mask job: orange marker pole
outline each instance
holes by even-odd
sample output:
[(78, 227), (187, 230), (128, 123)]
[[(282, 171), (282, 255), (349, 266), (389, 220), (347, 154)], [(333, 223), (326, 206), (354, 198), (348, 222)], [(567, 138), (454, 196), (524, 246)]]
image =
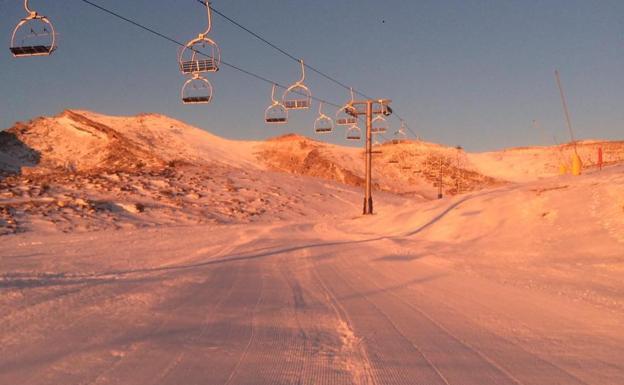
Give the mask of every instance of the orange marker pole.
[(603, 164), (603, 151), (602, 147), (599, 147), (598, 150), (598, 164), (599, 170), (602, 170)]

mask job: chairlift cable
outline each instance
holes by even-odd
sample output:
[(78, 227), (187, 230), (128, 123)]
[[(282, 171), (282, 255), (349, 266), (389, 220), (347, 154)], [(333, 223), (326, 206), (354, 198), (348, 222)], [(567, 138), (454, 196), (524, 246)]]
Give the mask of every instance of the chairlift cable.
[[(298, 58), (256, 33), (221, 12), (213, 7), (212, 8), (213, 12), (231, 23), (241, 29), (250, 34), (267, 45), (293, 60), (299, 62), (300, 58)], [(344, 88), (349, 89), (350, 87), (331, 76), (323, 72), (308, 64), (305, 64), (306, 68), (320, 75), (330, 81)], [(201, 0), (195, 0), (198, 2), (205, 5), (207, 1)], [(371, 98), (364, 94), (356, 91), (360, 95), (369, 99)]]
[[(155, 29), (146, 26), (124, 16), (116, 12), (103, 7), (89, 0), (79, 0), (123, 21), (127, 22), (139, 28), (179, 46), (184, 47), (185, 43), (182, 42), (155, 30)], [(240, 67), (222, 60), (221, 64), (252, 77), (271, 85), (274, 84), (278, 87), (286, 90), (288, 87), (278, 82), (244, 69)], [(335, 103), (330, 102), (320, 98), (312, 96), (312, 99), (318, 102), (322, 102), (333, 107), (340, 108), (341, 106)], [(197, 50), (197, 53), (206, 56), (203, 52)]]
[[(186, 44), (162, 33), (150, 27), (144, 25), (136, 21), (88, 0), (78, 0), (114, 17), (133, 25), (134, 26), (181, 47), (185, 47)], [(285, 90), (289, 87), (278, 82), (235, 65), (222, 60), (220, 64), (266, 83), (270, 85), (274, 85)], [(311, 99), (317, 102), (337, 108), (342, 108), (342, 106), (336, 103), (331, 102), (315, 96), (311, 96)], [(204, 56), (209, 56), (198, 50), (197, 53)]]
[[(299, 62), (301, 59), (288, 52), (257, 33), (251, 30), (235, 20), (216, 9), (211, 4), (212, 11), (237, 27), (248, 33), (257, 39), (294, 61)], [(353, 90), (353, 92), (367, 99), (375, 99), (362, 92), (355, 89), (338, 80), (334, 77), (325, 73), (322, 71), (308, 64), (304, 64), (306, 68), (314, 72), (328, 80), (348, 90)], [(405, 123), (406, 128), (416, 137), (419, 136)], [(404, 121), (404, 119), (395, 111), (392, 112), (399, 120)], [(206, 5), (208, 1), (202, 0), (194, 0), (201, 4)]]

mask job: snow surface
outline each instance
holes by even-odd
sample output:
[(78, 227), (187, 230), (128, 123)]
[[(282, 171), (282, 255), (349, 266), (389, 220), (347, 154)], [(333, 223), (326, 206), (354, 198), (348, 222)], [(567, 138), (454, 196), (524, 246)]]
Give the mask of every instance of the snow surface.
[[(5, 235), (0, 237), (0, 384), (354, 384), (358, 385), (457, 384), (574, 384), (623, 385), (624, 376), (624, 164), (618, 164), (618, 143), (608, 143), (610, 165), (602, 171), (589, 167), (581, 177), (557, 176), (558, 148), (518, 149), (486, 154), (458, 154), (455, 149), (419, 142), (382, 145), (384, 158), (403, 157), (425, 176), (409, 179), (412, 171), (388, 162), (377, 171), (374, 216), (361, 217), (361, 152), (290, 136), (263, 143), (227, 141), (155, 114), (125, 119), (72, 111), (17, 127), (14, 134), (38, 153), (37, 163), (15, 141), (0, 149), (9, 160), (23, 166), (22, 173), (0, 180), (0, 223)], [(441, 164), (449, 181), (465, 185), (440, 201), (427, 199), (436, 190), (428, 176)], [(588, 165), (596, 143), (581, 144)]]

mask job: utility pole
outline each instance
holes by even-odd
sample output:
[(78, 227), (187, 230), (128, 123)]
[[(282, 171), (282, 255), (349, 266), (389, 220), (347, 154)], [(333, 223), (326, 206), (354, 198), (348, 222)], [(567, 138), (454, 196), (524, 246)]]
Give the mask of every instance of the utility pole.
[(459, 145), (455, 147), (457, 151), (456, 158), (456, 186), (457, 194), (460, 194), (461, 188), (461, 171), (460, 166), (461, 166), (460, 162), (460, 158), (461, 152), (464, 149)]
[(363, 207), (363, 215), (369, 215), (373, 214), (372, 184), (372, 101), (366, 101), (366, 142), (365, 146), (366, 158), (365, 162), (366, 162), (365, 168), (366, 178), (365, 195)]
[(560, 77), (559, 71), (555, 69), (555, 75), (557, 84), (560, 92), (560, 96), (562, 104), (567, 125), (569, 132), (570, 137), (574, 147), (575, 154), (577, 150), (576, 142), (573, 131), (572, 126), (571, 120), (568, 107), (567, 102)]
[(392, 101), (385, 99), (378, 100), (367, 100), (353, 101), (349, 103), (352, 108), (348, 109), (347, 112), (354, 117), (364, 116), (366, 120), (366, 132), (365, 155), (365, 178), (366, 178), (363, 208), (363, 215), (373, 215), (372, 182), (372, 125), (373, 117), (377, 115), (383, 115), (387, 116), (391, 115), (392, 109), (388, 106)]
[(439, 166), (438, 185), (438, 199), (442, 199), (443, 197), (443, 173), (442, 175), (443, 165), (442, 156), (440, 156), (439, 162)]

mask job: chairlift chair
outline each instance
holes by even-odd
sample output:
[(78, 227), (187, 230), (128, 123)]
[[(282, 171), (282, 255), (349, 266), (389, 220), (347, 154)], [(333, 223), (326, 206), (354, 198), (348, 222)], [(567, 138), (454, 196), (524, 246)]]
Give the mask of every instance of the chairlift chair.
[(357, 117), (355, 114), (355, 109), (352, 104), (354, 100), (354, 95), (353, 88), (350, 88), (351, 94), (351, 100), (347, 104), (337, 111), (336, 118), (336, 125), (345, 126), (351, 126), (357, 124)]
[(371, 154), (376, 155), (382, 154), (382, 150), (379, 149), (381, 145), (381, 143), (376, 139), (372, 142)]
[(269, 124), (286, 124), (288, 120), (288, 110), (284, 107), (282, 103), (275, 98), (275, 92), (276, 86), (274, 83), (272, 90), (272, 94), (271, 98), (273, 103), (265, 110), (265, 122)]
[(317, 134), (323, 134), (332, 133), (334, 125), (333, 120), (322, 112), (323, 103), (321, 102), (319, 105), (319, 115), (315, 121), (314, 129)]
[(399, 129), (394, 133), (396, 140), (405, 140), (407, 137), (405, 121), (401, 120), (401, 124)]
[(181, 97), (183, 104), (206, 104), (211, 102), (213, 95), (213, 88), (210, 82), (206, 78), (202, 77), (199, 73), (195, 73), (192, 78), (188, 79), (183, 85), (181, 93)]
[(371, 133), (375, 134), (379, 134), (386, 133), (387, 131), (387, 121), (383, 115), (377, 115), (372, 121)]
[(336, 118), (336, 124), (342, 126), (350, 126), (356, 124), (357, 124), (357, 118), (349, 113), (348, 111), (352, 111), (353, 107), (350, 106), (350, 105), (346, 105), (340, 109), (337, 113)]
[(310, 108), (312, 95), (308, 87), (304, 84), (305, 78), (305, 65), (303, 60), (300, 60), (302, 75), (301, 79), (288, 88), (283, 95), (282, 100), (283, 106), (288, 110), (302, 110)]
[(29, 7), (29, 0), (24, 0), (24, 7), (28, 15), (20, 21), (14, 29), (12, 34), (10, 50), (14, 57), (47, 56), (56, 50), (56, 33), (54, 27), (47, 17), (39, 15), (36, 11), (32, 11)]
[(346, 139), (355, 141), (356, 140), (361, 140), (361, 129), (355, 124), (354, 124), (347, 129), (346, 135)]
[(211, 9), (208, 1), (206, 1), (207, 12), (208, 16), (208, 25), (207, 29), (204, 33), (200, 33), (196, 38), (191, 40), (180, 50), (178, 58), (180, 70), (183, 74), (188, 74), (208, 72), (218, 72), (221, 60), (221, 56), (220, 49), (216, 42), (207, 36), (211, 30), (212, 26)]

